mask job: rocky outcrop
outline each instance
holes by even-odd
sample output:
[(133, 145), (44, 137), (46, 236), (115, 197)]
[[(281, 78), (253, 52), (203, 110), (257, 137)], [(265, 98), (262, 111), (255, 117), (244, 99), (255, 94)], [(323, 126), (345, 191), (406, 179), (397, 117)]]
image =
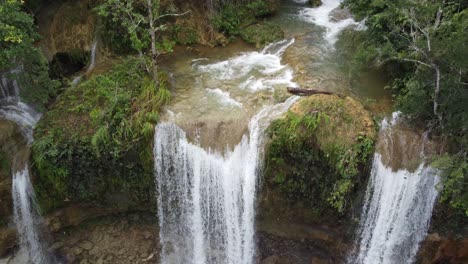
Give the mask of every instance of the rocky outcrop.
[[(270, 141), (267, 145), (263, 184), (260, 193), (257, 226), (259, 231), (278, 238), (295, 241), (309, 241), (305, 247), (313, 247), (317, 254), (304, 256), (305, 260), (293, 263), (341, 263), (349, 247), (348, 235), (352, 234), (353, 225), (352, 214), (360, 209), (355, 203), (360, 200), (359, 190), (363, 190), (368, 163), (373, 150), (373, 143), (376, 137), (376, 129), (370, 115), (359, 102), (349, 97), (343, 98), (333, 95), (315, 95), (303, 99), (294, 105), (283, 119), (274, 122), (270, 127)], [(265, 261), (274, 261), (270, 263), (289, 263), (276, 253), (272, 256), (262, 251)], [(285, 250), (284, 255), (293, 254)], [(263, 248), (271, 248), (268, 244)]]
[(44, 54), (50, 62), (53, 58), (56, 53), (82, 52), (91, 50), (93, 41), (95, 34), (97, 22), (97, 18), (91, 9), (96, 5), (97, 1), (93, 0), (81, 0), (77, 1), (52, 1), (44, 5), (38, 13), (36, 17), (39, 25), (39, 30), (43, 38), (38, 44), (42, 49)]

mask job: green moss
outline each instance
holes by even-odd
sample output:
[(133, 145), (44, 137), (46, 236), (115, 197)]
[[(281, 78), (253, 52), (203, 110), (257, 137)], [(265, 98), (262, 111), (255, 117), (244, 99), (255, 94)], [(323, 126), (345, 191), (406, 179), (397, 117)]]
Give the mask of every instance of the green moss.
[(185, 24), (183, 25), (176, 25), (172, 26), (171, 30), (172, 32), (172, 39), (173, 39), (175, 43), (183, 45), (189, 45), (198, 43), (199, 41), (198, 35), (196, 29), (192, 26)]
[(250, 44), (252, 44), (258, 47), (264, 46), (265, 44), (273, 42), (283, 38), (284, 37), (284, 33), (281, 28), (271, 23), (264, 22), (262, 23), (254, 24), (246, 27), (241, 30), (240, 33), (241, 38)]
[(272, 123), (269, 130), (271, 141), (267, 147), (265, 177), (270, 184), (277, 187), (292, 201), (302, 201), (319, 213), (331, 210), (342, 214), (347, 208), (347, 204), (361, 179), (373, 151), (376, 133), (372, 123), (367, 127), (371, 118), (361, 105), (351, 99), (340, 99), (334, 96), (314, 96), (303, 100), (295, 105), (285, 117)]
[(103, 205), (111, 205), (115, 195), (125, 197), (130, 206), (146, 202), (151, 198), (153, 190), (152, 179), (151, 139), (158, 116), (159, 108), (170, 99), (170, 93), (166, 87), (168, 83), (165, 74), (160, 75), (160, 87), (155, 87), (146, 74), (139, 59), (128, 58), (105, 74), (96, 76), (75, 87), (69, 88), (57, 101), (50, 111), (45, 114), (35, 129), (35, 141), (33, 145), (33, 163), (38, 179), (35, 185), (42, 208), (46, 211), (61, 205), (65, 200), (91, 202)]

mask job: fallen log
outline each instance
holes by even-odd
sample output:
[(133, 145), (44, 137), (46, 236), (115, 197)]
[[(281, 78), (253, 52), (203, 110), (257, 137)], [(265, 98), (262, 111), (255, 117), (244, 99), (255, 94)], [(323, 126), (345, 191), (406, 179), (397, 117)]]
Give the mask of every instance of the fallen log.
[(336, 95), (342, 98), (345, 96), (337, 94), (336, 94), (332, 92), (322, 91), (312, 89), (308, 89), (292, 87), (287, 87), (287, 91), (292, 94), (302, 96), (308, 96), (316, 94)]

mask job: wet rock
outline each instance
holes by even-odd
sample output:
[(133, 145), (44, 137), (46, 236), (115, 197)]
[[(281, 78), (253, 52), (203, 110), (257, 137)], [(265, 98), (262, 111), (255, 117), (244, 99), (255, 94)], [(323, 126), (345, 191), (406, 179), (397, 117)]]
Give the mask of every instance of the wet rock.
[[(81, 225), (68, 228), (66, 234), (58, 233), (53, 237), (56, 239), (55, 243), (60, 243), (61, 247), (57, 251), (59, 255), (66, 256), (72, 255), (74, 259), (72, 263), (111, 263), (115, 264), (138, 263), (153, 263), (160, 252), (157, 239), (146, 239), (149, 235), (153, 237), (157, 232), (158, 225), (154, 216), (143, 217), (144, 213), (140, 213), (137, 218), (135, 214), (110, 216), (94, 218), (92, 221), (86, 221)], [(113, 232), (118, 229), (118, 233)], [(143, 262), (144, 259), (149, 261)], [(149, 258), (152, 254), (153, 258)]]
[(350, 18), (352, 18), (352, 15), (348, 8), (344, 8), (338, 7), (336, 8), (330, 12), (329, 16), (331, 21), (336, 22), (344, 20)]
[(4, 228), (0, 229), (0, 257), (4, 256), (6, 254), (16, 246), (16, 229), (6, 227), (8, 228)]

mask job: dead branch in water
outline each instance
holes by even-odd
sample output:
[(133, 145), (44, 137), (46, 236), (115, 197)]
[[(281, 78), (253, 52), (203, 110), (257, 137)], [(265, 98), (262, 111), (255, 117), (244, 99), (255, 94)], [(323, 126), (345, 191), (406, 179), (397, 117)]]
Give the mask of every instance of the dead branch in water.
[(311, 89), (299, 88), (291, 87), (287, 87), (287, 91), (292, 94), (302, 96), (308, 96), (316, 94), (336, 95), (343, 99), (344, 97), (345, 96), (338, 94), (336, 94), (332, 92), (322, 91)]

